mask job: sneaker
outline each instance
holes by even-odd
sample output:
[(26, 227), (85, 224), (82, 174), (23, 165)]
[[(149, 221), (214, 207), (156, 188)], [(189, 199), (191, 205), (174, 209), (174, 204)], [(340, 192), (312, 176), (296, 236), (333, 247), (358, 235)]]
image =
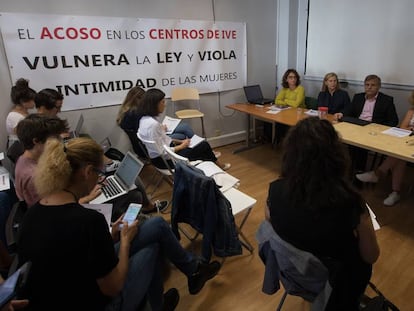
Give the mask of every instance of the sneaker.
[(221, 152), (217, 151), (213, 151), (214, 154), (216, 158), (222, 157), (221, 156)]
[(107, 173), (115, 171), (119, 167), (120, 163), (120, 161), (116, 160), (112, 160), (112, 162), (105, 165), (105, 172)]
[(378, 177), (375, 173), (374, 171), (369, 171), (371, 172), (368, 172), (360, 174), (356, 174), (356, 178), (361, 181), (367, 183), (377, 183), (379, 178)]
[(164, 212), (167, 208), (169, 204), (169, 202), (168, 200), (164, 200), (162, 201), (156, 200), (153, 206), (153, 208), (147, 210), (143, 209), (142, 212), (142, 213), (147, 214), (157, 212)]
[(154, 206), (157, 210), (157, 211), (162, 213), (166, 211), (168, 207), (169, 203), (169, 201), (165, 200), (162, 201), (156, 200), (154, 204)]
[(226, 171), (231, 168), (231, 164), (229, 163), (225, 163), (222, 169), (225, 171)]
[(170, 288), (163, 296), (163, 311), (174, 311), (179, 302), (179, 298), (180, 298), (178, 290), (175, 288)]
[(220, 263), (218, 261), (214, 261), (208, 264), (200, 262), (198, 265), (198, 267), (197, 271), (190, 276), (188, 278), (188, 286), (189, 292), (192, 296), (200, 292), (206, 282), (217, 274), (221, 267)]
[(387, 206), (391, 206), (395, 204), (400, 200), (400, 196), (398, 192), (394, 191), (383, 201), (383, 204)]

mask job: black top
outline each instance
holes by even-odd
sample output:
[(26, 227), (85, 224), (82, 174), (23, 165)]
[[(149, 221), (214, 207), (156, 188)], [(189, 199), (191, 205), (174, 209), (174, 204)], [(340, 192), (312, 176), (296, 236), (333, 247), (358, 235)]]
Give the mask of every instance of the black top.
[(350, 104), (350, 98), (347, 92), (341, 89), (337, 89), (332, 96), (328, 90), (319, 93), (318, 98), (318, 107), (328, 107), (328, 113), (332, 114), (339, 113), (339, 112), (343, 113), (344, 109)]
[(292, 207), (289, 200), (287, 185), (283, 179), (279, 179), (270, 184), (267, 204), (269, 207), (272, 226), (281, 238), (300, 249), (310, 252), (320, 259), (326, 257), (337, 259), (341, 261), (345, 260), (351, 256), (355, 256), (359, 257), (358, 243), (353, 231), (359, 223), (359, 219), (360, 215), (363, 211), (356, 198), (348, 197), (343, 199), (344, 204), (317, 212), (304, 207)]
[[(373, 113), (371, 122), (384, 125), (393, 127), (398, 125), (398, 117), (395, 106), (393, 102), (393, 97), (387, 95), (379, 92), (376, 100)], [(344, 114), (345, 116), (349, 116), (359, 118), (362, 112), (365, 102), (365, 93), (359, 93), (355, 94), (350, 105), (345, 107)]]
[(118, 258), (114, 250), (113, 242), (104, 216), (98, 212), (74, 203), (57, 206), (45, 206), (38, 203), (29, 209), (22, 223), (18, 244), (19, 262), (33, 261), (27, 284), (27, 291), (24, 296), (30, 300), (29, 310), (103, 310), (105, 305), (109, 302), (110, 298), (103, 295), (98, 286), (96, 280), (108, 274), (118, 264)]
[(136, 110), (130, 110), (125, 113), (123, 118), (121, 121), (120, 126), (123, 130), (127, 130), (132, 131), (136, 133), (138, 130), (139, 126), (139, 122), (142, 116), (143, 115), (139, 114)]

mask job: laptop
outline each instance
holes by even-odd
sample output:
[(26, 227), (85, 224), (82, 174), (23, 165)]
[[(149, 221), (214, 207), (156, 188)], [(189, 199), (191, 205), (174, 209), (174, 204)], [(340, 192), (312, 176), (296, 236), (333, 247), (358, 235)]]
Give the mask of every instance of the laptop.
[(344, 116), (339, 120), (341, 121), (358, 125), (363, 126), (364, 126), (371, 123), (371, 122), (357, 118), (348, 116)]
[(130, 190), (136, 188), (135, 184), (135, 180), (141, 171), (144, 166), (143, 162), (142, 162), (135, 156), (131, 152), (127, 152), (127, 153), (121, 162), (118, 168), (113, 175), (107, 177), (105, 183), (101, 189), (102, 193), (98, 197), (88, 203), (93, 204), (100, 204), (121, 196), (125, 194)]
[(245, 95), (248, 102), (254, 104), (258, 104), (262, 105), (272, 103), (274, 102), (274, 99), (264, 98), (261, 89), (260, 85), (253, 85), (249, 86), (245, 86), (244, 89)]
[(82, 114), (80, 114), (79, 118), (76, 125), (75, 129), (71, 130), (69, 133), (69, 138), (81, 137), (80, 136), (80, 132), (82, 128), (84, 122), (84, 118)]

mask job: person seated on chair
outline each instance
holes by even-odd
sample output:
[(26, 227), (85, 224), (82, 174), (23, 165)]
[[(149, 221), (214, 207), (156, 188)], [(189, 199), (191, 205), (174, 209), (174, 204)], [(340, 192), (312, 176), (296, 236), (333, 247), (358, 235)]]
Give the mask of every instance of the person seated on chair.
[[(139, 124), (139, 120), (143, 116), (138, 113), (138, 108), (141, 102), (143, 96), (145, 92), (141, 87), (135, 86), (130, 89), (120, 107), (116, 121), (118, 125), (124, 130), (132, 131), (136, 133), (138, 130)], [(185, 122), (181, 121), (174, 130), (169, 136), (174, 139), (181, 139), (191, 138), (194, 134), (194, 132), (190, 126)], [(165, 132), (167, 130), (164, 126)]]
[[(361, 119), (367, 121), (393, 127), (398, 125), (398, 117), (395, 106), (393, 101), (393, 97), (387, 95), (379, 92), (381, 85), (381, 79), (376, 75), (371, 74), (365, 78), (364, 83), (365, 92), (361, 93), (355, 94), (350, 105), (346, 106), (343, 113), (336, 113), (335, 118), (340, 119), (344, 116), (348, 116)], [(353, 163), (353, 171), (360, 172), (365, 171), (365, 168), (367, 160), (367, 150), (356, 147), (350, 146), (350, 150)]]
[[(301, 83), (300, 76), (295, 69), (288, 69), (283, 75), (281, 84), (283, 88), (277, 95), (275, 99), (276, 105), (287, 105), (296, 108), (305, 108), (305, 91), (304, 87), (300, 85)], [(275, 135), (276, 143), (278, 144), (282, 141), (286, 134), (289, 128), (289, 126), (279, 123), (275, 123)], [(266, 124), (265, 132), (270, 132), (270, 126)], [(267, 134), (268, 137), (272, 135)]]
[[(376, 170), (356, 175), (357, 179), (363, 182), (369, 182), (374, 183), (378, 182), (379, 178), (386, 175), (390, 170), (392, 177), (392, 192), (388, 196), (382, 203), (387, 206), (391, 206), (397, 203), (400, 199), (400, 193), (401, 187), (403, 180), (406, 167), (406, 162), (402, 160), (388, 156)], [(410, 102), (410, 107), (405, 116), (401, 124), (400, 123), (400, 128), (412, 131), (414, 131), (414, 91), (413, 91), (409, 100)]]
[[(60, 136), (60, 134), (67, 131), (67, 122), (57, 117), (50, 117), (39, 114), (32, 114), (19, 123), (17, 130), (18, 136), (23, 145), (25, 150), (22, 156), (20, 156), (16, 164), (15, 175), (16, 192), (19, 199), (25, 201), (28, 207), (33, 205), (41, 199), (33, 183), (33, 173), (39, 158), (43, 151), (47, 138)], [(138, 178), (136, 182), (137, 188), (130, 191), (126, 194), (110, 201), (113, 205), (113, 215), (112, 219), (115, 220), (125, 211), (130, 203), (143, 203), (143, 212), (146, 213), (165, 210), (168, 206), (169, 201), (158, 201), (152, 204), (146, 194), (145, 189), (141, 181)], [(80, 203), (87, 203), (97, 197), (101, 192), (101, 185), (97, 184), (93, 190), (87, 196), (80, 198)]]
[(87, 138), (75, 138), (64, 144), (59, 140), (51, 138), (47, 141), (35, 172), (34, 182), (42, 199), (29, 209), (21, 225), (18, 247), (19, 264), (29, 261), (33, 262), (23, 297), (29, 298), (31, 310), (104, 310), (106, 306), (111, 310), (137, 310), (144, 298), (147, 297), (153, 311), (174, 310), (179, 300), (178, 290), (172, 288), (163, 297), (163, 285), (160, 273), (160, 264), (162, 256), (166, 257), (181, 271), (187, 276), (189, 294), (197, 294), (203, 287), (206, 282), (218, 273), (220, 266), (219, 262), (202, 263), (193, 254), (186, 251), (175, 237), (166, 221), (161, 217), (153, 217), (141, 222), (135, 220), (131, 225), (119, 218), (113, 225), (111, 233), (103, 215), (94, 210), (85, 208), (77, 201), (94, 189), (103, 167), (103, 150), (97, 143)]
[[(64, 95), (54, 89), (46, 88), (40, 91), (36, 94), (35, 101), (35, 105), (38, 113), (53, 117), (57, 117), (57, 116), (61, 111), (63, 104)], [(121, 161), (111, 159), (104, 155), (104, 161), (106, 165), (105, 168), (105, 172), (109, 173), (110, 172), (114, 172), (118, 167)], [(62, 137), (69, 137), (69, 132), (67, 131), (64, 133), (62, 133)]]
[(358, 310), (358, 302), (366, 287), (371, 276), (372, 266), (379, 256), (379, 248), (369, 213), (365, 203), (359, 193), (352, 188), (345, 177), (348, 162), (346, 153), (336, 131), (329, 121), (316, 118), (306, 118), (290, 129), (284, 142), (281, 177), (270, 184), (267, 202), (266, 217), (271, 223), (274, 230), (285, 241), (302, 250), (312, 253), (329, 269), (330, 281), (333, 290), (326, 310)]
[(328, 107), (328, 113), (331, 114), (339, 113), (339, 112), (343, 113), (344, 109), (350, 104), (350, 98), (347, 92), (341, 89), (339, 83), (337, 74), (333, 72), (326, 74), (324, 78), (321, 91), (318, 96), (318, 107)]
[[(204, 141), (201, 142), (192, 148), (189, 148), (190, 140), (189, 138), (181, 140), (172, 138), (166, 135), (164, 127), (157, 118), (160, 114), (164, 112), (166, 103), (165, 98), (165, 93), (158, 89), (150, 89), (143, 95), (142, 102), (138, 109), (138, 113), (142, 116), (139, 123), (138, 132), (143, 138), (150, 141), (154, 141), (161, 146), (164, 144), (173, 148), (173, 151), (187, 158), (191, 161), (197, 160), (210, 161), (214, 162), (224, 170), (229, 169), (231, 165), (228, 163), (223, 164), (218, 161), (217, 158), (208, 142)], [(148, 152), (153, 164), (159, 168), (166, 168), (159, 150), (155, 149), (153, 145), (146, 145)], [(172, 162), (168, 163), (173, 166)]]
[(34, 100), (36, 93), (34, 90), (29, 87), (29, 81), (25, 79), (21, 78), (16, 81), (16, 85), (11, 88), (11, 94), (10, 94), (12, 102), (14, 105), (13, 109), (9, 112), (6, 118), (6, 129), (8, 137), (7, 147), (10, 147), (18, 138), (16, 134), (16, 130), (17, 124), (29, 114), (28, 110), (34, 108), (35, 105)]

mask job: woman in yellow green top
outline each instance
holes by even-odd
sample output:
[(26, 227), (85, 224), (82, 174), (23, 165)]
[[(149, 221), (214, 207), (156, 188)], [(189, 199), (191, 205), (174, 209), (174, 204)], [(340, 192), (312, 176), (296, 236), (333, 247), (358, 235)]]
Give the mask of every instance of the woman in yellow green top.
[(283, 76), (282, 80), (282, 84), (283, 88), (278, 94), (274, 102), (278, 105), (288, 105), (292, 107), (300, 107), (305, 108), (305, 92), (304, 88), (300, 84), (300, 77), (298, 73), (295, 69), (288, 69)]

